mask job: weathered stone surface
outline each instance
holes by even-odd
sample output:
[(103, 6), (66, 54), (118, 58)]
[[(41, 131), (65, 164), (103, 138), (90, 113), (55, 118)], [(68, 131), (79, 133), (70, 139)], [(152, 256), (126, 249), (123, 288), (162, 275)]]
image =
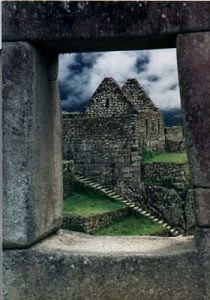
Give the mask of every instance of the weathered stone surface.
[(198, 226), (205, 227), (210, 227), (210, 189), (207, 189), (198, 188), (194, 189), (195, 204), (196, 216), (196, 222)]
[[(2, 249), (3, 234), (2, 221), (2, 217), (3, 213), (2, 208), (3, 190), (3, 168), (2, 164), (3, 166), (2, 143), (2, 104), (1, 102), (0, 109), (0, 118), (1, 122), (0, 131), (0, 169), (0, 214), (1, 218), (0, 227), (0, 242), (1, 248)], [(0, 277), (0, 299), (3, 299), (3, 291), (2, 276), (2, 272), (1, 270)], [(2, 250), (1, 250), (0, 255), (0, 270), (4, 269), (3, 268), (3, 255)], [(2, 66), (2, 56), (0, 53), (0, 66)], [(0, 77), (2, 80), (2, 68), (0, 68)], [(2, 94), (2, 87), (1, 85), (0, 91)]]
[(111, 50), (157, 48), (175, 47), (176, 34), (183, 32), (210, 30), (210, 14), (209, 16), (210, 4), (207, 2), (157, 2), (133, 2), (129, 1), (121, 2), (63, 2), (61, 1), (33, 2), (3, 1), (3, 40), (9, 41), (20, 40), (36, 41), (40, 42), (45, 46), (50, 46), (62, 52), (64, 51)]
[(196, 226), (195, 213), (195, 206), (194, 193), (193, 189), (189, 189), (187, 192), (185, 204), (184, 211), (185, 209), (186, 224), (186, 228), (187, 232), (194, 232), (195, 226)]
[(210, 75), (209, 71), (210, 67), (210, 35), (209, 31), (204, 33), (195, 33), (182, 35), (178, 36), (177, 47), (178, 67), (182, 108), (183, 108), (184, 128), (188, 153), (191, 174), (194, 186), (199, 187), (210, 187), (210, 125)]
[(40, 299), (63, 300), (81, 300), (85, 299), (108, 300), (123, 300), (138, 299), (151, 300), (201, 300), (205, 299), (201, 276), (196, 252), (193, 247), (191, 238), (129, 237), (93, 237), (82, 234), (66, 232), (61, 233), (27, 250), (6, 250), (4, 256), (4, 300), (23, 300), (27, 299), (34, 300)]
[(3, 156), (4, 160), (3, 169), (4, 186), (3, 211), (3, 223), (4, 245), (6, 248), (28, 246), (57, 228), (61, 225), (62, 201), (62, 180), (61, 145), (60, 107), (57, 82), (52, 80), (48, 72), (51, 62), (51, 55), (46, 56), (40, 52), (28, 43), (24, 42), (11, 43), (3, 43)]
[(204, 279), (205, 283), (205, 292), (204, 290), (205, 297), (204, 299), (208, 300), (210, 297), (210, 229), (208, 228), (197, 228), (196, 237), (196, 245), (198, 249), (198, 257), (200, 266), (202, 270), (202, 275)]
[(141, 203), (147, 208), (151, 211), (157, 216), (164, 220), (165, 220), (174, 227), (177, 227), (185, 230), (186, 228), (185, 220), (184, 215), (184, 211), (183, 207), (184, 201), (174, 189), (169, 189), (162, 186), (148, 185), (149, 186), (145, 186), (146, 193), (146, 197), (145, 197), (143, 202), (141, 199)]

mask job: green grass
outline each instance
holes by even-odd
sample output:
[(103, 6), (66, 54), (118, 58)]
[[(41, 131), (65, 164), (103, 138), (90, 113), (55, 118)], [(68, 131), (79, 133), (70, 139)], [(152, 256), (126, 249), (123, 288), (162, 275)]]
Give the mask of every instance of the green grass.
[(66, 199), (64, 201), (64, 214), (70, 214), (76, 216), (89, 216), (94, 214), (98, 214), (108, 212), (114, 211), (122, 208), (125, 207), (123, 204), (117, 201), (113, 200), (101, 193), (96, 191), (89, 188), (84, 187), (83, 185), (78, 183), (74, 183), (74, 189), (70, 196)]
[(172, 163), (183, 164), (187, 163), (187, 156), (186, 152), (170, 152), (154, 153), (148, 152), (143, 154), (143, 162), (146, 163), (163, 162), (168, 163)]
[(119, 221), (114, 222), (113, 224), (107, 227), (102, 229), (98, 229), (91, 234), (96, 235), (119, 236), (124, 235), (136, 235), (140, 236), (145, 235), (167, 235), (167, 231), (163, 226), (156, 223), (145, 217), (141, 216), (130, 215)]

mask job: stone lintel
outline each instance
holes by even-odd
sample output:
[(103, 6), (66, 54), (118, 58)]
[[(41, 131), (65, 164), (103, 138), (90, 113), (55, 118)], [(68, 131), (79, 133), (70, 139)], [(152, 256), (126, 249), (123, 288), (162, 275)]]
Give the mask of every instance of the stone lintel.
[(206, 31), (210, 30), (210, 3), (206, 2), (161, 2), (157, 1), (151, 2), (126, 1), (122, 2), (94, 2), (88, 1), (84, 2), (76, 1), (58, 1), (34, 2), (6, 1), (2, 3), (3, 11), (3, 41), (14, 41), (25, 40), (39, 43), (44, 47), (50, 47), (59, 52), (82, 51), (99, 51), (154, 48), (164, 48), (175, 47), (177, 34), (181, 33), (199, 31)]
[(196, 33), (184, 34), (178, 36), (177, 43), (177, 51), (178, 65), (181, 99), (181, 103), (183, 111), (184, 127), (187, 148), (192, 182), (195, 187), (210, 187), (210, 71), (210, 32), (200, 32)]

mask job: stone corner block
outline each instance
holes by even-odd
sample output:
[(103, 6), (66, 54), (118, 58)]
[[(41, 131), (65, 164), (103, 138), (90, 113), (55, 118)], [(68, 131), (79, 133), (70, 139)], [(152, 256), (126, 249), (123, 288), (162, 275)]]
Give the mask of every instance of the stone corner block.
[(60, 108), (58, 88), (56, 81), (49, 81), (49, 65), (50, 55), (47, 57), (29, 43), (25, 42), (10, 42), (8, 43), (3, 43), (2, 60), (3, 76), (3, 192), (3, 225), (4, 247), (8, 248), (17, 247), (26, 247), (55, 230), (61, 225), (62, 205), (62, 175), (61, 152), (61, 139)]

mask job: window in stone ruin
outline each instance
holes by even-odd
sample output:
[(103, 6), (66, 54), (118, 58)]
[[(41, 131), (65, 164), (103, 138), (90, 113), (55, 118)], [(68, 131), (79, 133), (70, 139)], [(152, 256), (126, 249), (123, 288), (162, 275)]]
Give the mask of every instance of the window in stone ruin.
[(109, 108), (109, 99), (106, 99), (106, 108)]
[(146, 132), (146, 136), (148, 133), (148, 120), (146, 118), (145, 122), (145, 126), (146, 130), (145, 129)]
[[(125, 51), (90, 53), (61, 54), (59, 60), (59, 78), (61, 102), (63, 111), (62, 119), (63, 129), (63, 177), (64, 199), (64, 219), (63, 228), (80, 231), (97, 235), (161, 235), (170, 236), (178, 231), (186, 234), (194, 232), (194, 222), (193, 203), (184, 138), (182, 132), (181, 114), (175, 49), (165, 49), (163, 50)], [(156, 220), (161, 220), (171, 226), (172, 232), (148, 218), (150, 214), (155, 216)], [(134, 213), (136, 204), (144, 215)], [(130, 203), (121, 201), (125, 198), (129, 198)]]

